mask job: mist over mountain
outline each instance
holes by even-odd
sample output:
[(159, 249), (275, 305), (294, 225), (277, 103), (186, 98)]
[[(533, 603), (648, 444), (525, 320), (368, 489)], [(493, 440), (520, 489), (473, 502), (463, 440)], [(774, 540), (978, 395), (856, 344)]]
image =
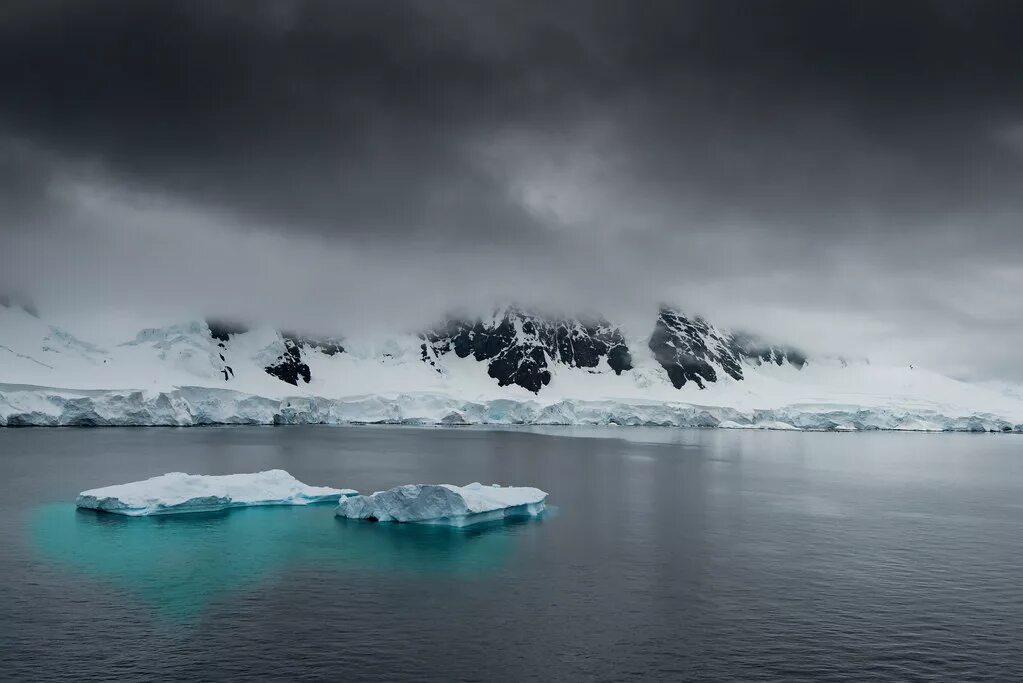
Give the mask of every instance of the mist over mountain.
[(234, 318), (286, 329), (424, 330), (458, 309), (478, 316), (508, 301), (577, 315), (588, 310), (638, 329), (665, 303), (723, 326), (797, 341), (804, 350), (936, 367), (959, 378), (1022, 380), (1018, 349), (1023, 339), (1022, 266), (1023, 101), (1018, 86), (1020, 5), (1012, 2), (784, 3), (784, 10), (742, 2), (655, 2), (636, 12), (617, 2), (518, 3), (372, 2), (163, 2), (155, 7), (112, 0), (96, 3), (10, 1), (0, 12), (0, 62), (5, 74), (0, 112), (0, 291), (23, 291), (54, 319), (97, 332), (208, 317)]
[(0, 644), (1, 680), (377, 680), (1022, 681), (1023, 465), (1023, 0), (0, 0), (0, 469), (0, 622), (12, 635)]

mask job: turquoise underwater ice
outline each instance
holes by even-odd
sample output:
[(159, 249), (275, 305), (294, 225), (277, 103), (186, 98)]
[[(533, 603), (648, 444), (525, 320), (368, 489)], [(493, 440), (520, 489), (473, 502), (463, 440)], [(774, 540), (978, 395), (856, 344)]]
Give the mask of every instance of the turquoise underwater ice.
[(398, 575), (469, 575), (499, 568), (509, 558), (524, 524), (509, 522), (469, 530), (419, 525), (385, 525), (335, 518), (333, 505), (302, 508), (256, 507), (219, 512), (134, 518), (75, 509), (73, 504), (55, 503), (35, 507), (29, 518), (31, 541), (37, 553), (51, 565), (98, 581), (132, 597), (164, 619), (187, 621), (197, 617), (211, 604), (236, 592), (251, 590), (289, 570), (312, 566), (321, 571), (325, 566), (339, 572), (392, 572)]

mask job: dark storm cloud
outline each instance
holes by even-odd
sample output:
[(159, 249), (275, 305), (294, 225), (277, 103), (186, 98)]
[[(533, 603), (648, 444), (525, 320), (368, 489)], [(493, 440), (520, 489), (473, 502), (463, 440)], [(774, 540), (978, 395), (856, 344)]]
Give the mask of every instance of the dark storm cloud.
[[(36, 249), (8, 250), (6, 271), (24, 270), (25, 253), (46, 253), (53, 271), (100, 280), (110, 271), (109, 251), (149, 267), (156, 251), (168, 279), (176, 265), (166, 253), (193, 264), (203, 259), (187, 245), (205, 240), (248, 258), (200, 284), (223, 291), (252, 277), (251, 258), (273, 249), (276, 267), (259, 269), (269, 289), (295, 286), (304, 271), (309, 292), (351, 287), (330, 266), (347, 254), (352, 274), (418, 278), (416, 295), (440, 302), (475, 296), (534, 296), (621, 306), (674, 298), (709, 311), (732, 304), (737, 318), (767, 298), (778, 308), (765, 326), (805, 312), (804, 328), (821, 328), (823, 311), (847, 315), (837, 339), (865, 313), (881, 321), (877, 338), (911, 337), (924, 321), (952, 346), (985, 334), (1020, 340), (1010, 319), (1018, 308), (989, 282), (1016, 283), (1023, 250), (1023, 48), (1023, 4), (1012, 2), (421, 2), (12, 2), (0, 9), (0, 189), (5, 233)], [(80, 264), (92, 243), (101, 277)], [(1007, 342), (989, 354), (1015, 365)], [(156, 202), (160, 210), (137, 211), (140, 196)], [(175, 249), (165, 247), (172, 233), (187, 235)], [(39, 231), (63, 236), (46, 244)]]
[(0, 43), (9, 76), (4, 120), (7, 130), (74, 157), (97, 160), (119, 179), (237, 210), (253, 219), (284, 220), (294, 226), (358, 235), (378, 230), (397, 234), (431, 228), (485, 232), (487, 222), (499, 228), (529, 229), (530, 217), (506, 198), (498, 181), (470, 164), (464, 144), (489, 126), (499, 125), (508, 107), (526, 114), (500, 65), (475, 60), (458, 36), (445, 35), (443, 22), (410, 5), (373, 3), (249, 4), (168, 3), (58, 4), (9, 13)]
[(536, 218), (509, 196), (499, 169), (481, 164), (475, 146), (517, 131), (542, 148), (595, 119), (613, 125), (609, 153), (620, 154), (641, 202), (676, 210), (681, 203), (705, 221), (742, 214), (785, 225), (812, 223), (816, 231), (863, 207), (914, 223), (948, 212), (1018, 207), (1021, 157), (998, 131), (1020, 123), (1023, 7), (1016, 3), (560, 3), (345, 2), (203, 3), (67, 3), (16, 4), (4, 13), (0, 47), (5, 74), (3, 123), (8, 135), (23, 136), (61, 154), (98, 161), (121, 180), (237, 210), (248, 217), (343, 234), (414, 234), (427, 228), (484, 240), (537, 229)]

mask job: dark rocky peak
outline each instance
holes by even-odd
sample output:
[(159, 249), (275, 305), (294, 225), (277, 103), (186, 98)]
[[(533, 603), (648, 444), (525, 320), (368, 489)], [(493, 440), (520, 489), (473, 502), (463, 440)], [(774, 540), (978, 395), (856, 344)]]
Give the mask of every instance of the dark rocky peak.
[(592, 320), (558, 320), (555, 334), (557, 345), (559, 362), (570, 366), (588, 368), (597, 366), (602, 358), (606, 355), (609, 367), (619, 375), (624, 371), (632, 369), (632, 358), (625, 339), (620, 329), (603, 319)]
[(475, 360), (488, 363), (488, 374), (502, 386), (515, 384), (537, 393), (552, 380), (549, 363), (559, 363), (570, 367), (593, 368), (606, 356), (610, 367), (618, 374), (632, 368), (632, 360), (624, 337), (619, 329), (601, 318), (586, 320), (543, 315), (510, 306), (486, 320), (450, 319), (442, 326), (423, 334), (422, 359), (436, 366), (435, 359), (453, 351), (460, 359), (472, 355)]
[(670, 308), (662, 306), (649, 341), (649, 347), (658, 363), (665, 369), (674, 387), (680, 388), (691, 380), (702, 389), (706, 384), (718, 381), (720, 371), (737, 380), (743, 380), (743, 363), (760, 364), (769, 361), (781, 365), (787, 362), (800, 369), (806, 364), (806, 356), (792, 347), (771, 345), (751, 334), (735, 334), (716, 328), (700, 317), (689, 317)]
[(742, 368), (731, 347), (730, 338), (722, 334), (700, 317), (690, 318), (669, 308), (661, 308), (648, 344), (658, 363), (665, 369), (674, 387), (680, 388), (690, 381), (694, 382), (702, 389), (706, 382), (716, 382), (718, 378), (717, 367), (736, 379), (742, 380)]
[(302, 359), (301, 348), (294, 338), (284, 337), (285, 352), (276, 358), (274, 362), (264, 368), (267, 373), (287, 383), (297, 386), (299, 377), (307, 384), (311, 381), (311, 372), (309, 366)]

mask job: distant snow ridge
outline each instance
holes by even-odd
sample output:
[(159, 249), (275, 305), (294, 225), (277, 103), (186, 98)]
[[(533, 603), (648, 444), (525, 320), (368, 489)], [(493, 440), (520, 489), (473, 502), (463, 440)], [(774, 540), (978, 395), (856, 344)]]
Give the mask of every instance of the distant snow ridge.
[(660, 426), (690, 428), (749, 428), (824, 431), (900, 430), (908, 431), (1023, 432), (1023, 425), (989, 413), (947, 414), (935, 409), (907, 409), (884, 406), (864, 407), (822, 403), (790, 405), (772, 409), (742, 409), (661, 401), (563, 400), (552, 402), (504, 399), (470, 401), (433, 393), (402, 394), (395, 397), (368, 396), (337, 400), (311, 396), (274, 399), (223, 389), (184, 387), (168, 392), (63, 390), (29, 386), (0, 384), (0, 426), (91, 426), (255, 424), (576, 425)]
[(70, 352), (86, 355), (92, 354), (100, 356), (108, 354), (105, 350), (87, 342), (82, 341), (66, 331), (56, 327), (51, 326), (49, 334), (43, 339), (41, 350), (55, 353)]
[(551, 382), (550, 363), (559, 363), (569, 367), (596, 368), (605, 357), (608, 365), (617, 375), (632, 368), (632, 359), (624, 336), (618, 328), (600, 318), (590, 321), (562, 318), (549, 318), (512, 307), (496, 314), (491, 320), (450, 320), (441, 328), (425, 333), (421, 359), (435, 366), (438, 358), (453, 351), (460, 359), (472, 355), (477, 362), (488, 361), (488, 376), (498, 380), (499, 387), (515, 384), (535, 393)]
[(648, 345), (658, 363), (664, 368), (674, 387), (679, 389), (691, 380), (703, 390), (705, 382), (718, 382), (717, 367), (736, 380), (743, 380), (743, 362), (761, 363), (772, 362), (781, 365), (786, 362), (800, 369), (806, 364), (806, 356), (790, 347), (770, 346), (752, 335), (723, 332), (699, 317), (691, 318), (669, 308), (662, 308), (660, 312)]
[[(537, 394), (552, 381), (554, 367), (578, 368), (594, 372), (613, 371), (617, 376), (634, 368), (634, 355), (621, 328), (598, 316), (590, 318), (545, 315), (512, 306), (498, 310), (488, 319), (450, 319), (441, 326), (421, 334), (420, 359), (443, 374), (443, 358), (449, 354), (486, 364), (487, 375), (496, 380), (499, 387), (515, 385)], [(806, 363), (805, 356), (791, 347), (767, 344), (752, 335), (722, 331), (699, 317), (691, 318), (671, 308), (661, 308), (646, 346), (677, 390), (690, 381), (700, 388), (720, 380), (722, 373), (736, 380), (744, 380), (743, 364), (786, 363), (801, 369)], [(314, 375), (307, 355), (315, 351), (330, 357), (346, 351), (341, 339), (334, 337), (319, 338), (291, 332), (279, 332), (273, 345), (266, 348), (265, 373), (294, 386), (311, 383)], [(209, 335), (217, 342), (220, 365), (218, 371), (226, 382), (234, 378), (235, 370), (230, 361), (233, 338), (248, 331), (240, 325), (209, 320)]]
[(653, 425), (705, 427), (847, 430), (874, 429), (991, 431), (1023, 431), (1023, 389), (963, 382), (910, 365), (890, 366), (818, 357), (811, 362), (791, 347), (768, 344), (755, 337), (723, 330), (669, 308), (662, 309), (652, 324), (629, 332), (604, 320), (543, 315), (508, 307), (485, 319), (454, 320), (426, 334), (376, 334), (341, 339), (202, 321), (101, 335), (104, 346), (92, 345), (16, 307), (0, 305), (0, 426), (51, 425), (343, 424), (347, 423)]

